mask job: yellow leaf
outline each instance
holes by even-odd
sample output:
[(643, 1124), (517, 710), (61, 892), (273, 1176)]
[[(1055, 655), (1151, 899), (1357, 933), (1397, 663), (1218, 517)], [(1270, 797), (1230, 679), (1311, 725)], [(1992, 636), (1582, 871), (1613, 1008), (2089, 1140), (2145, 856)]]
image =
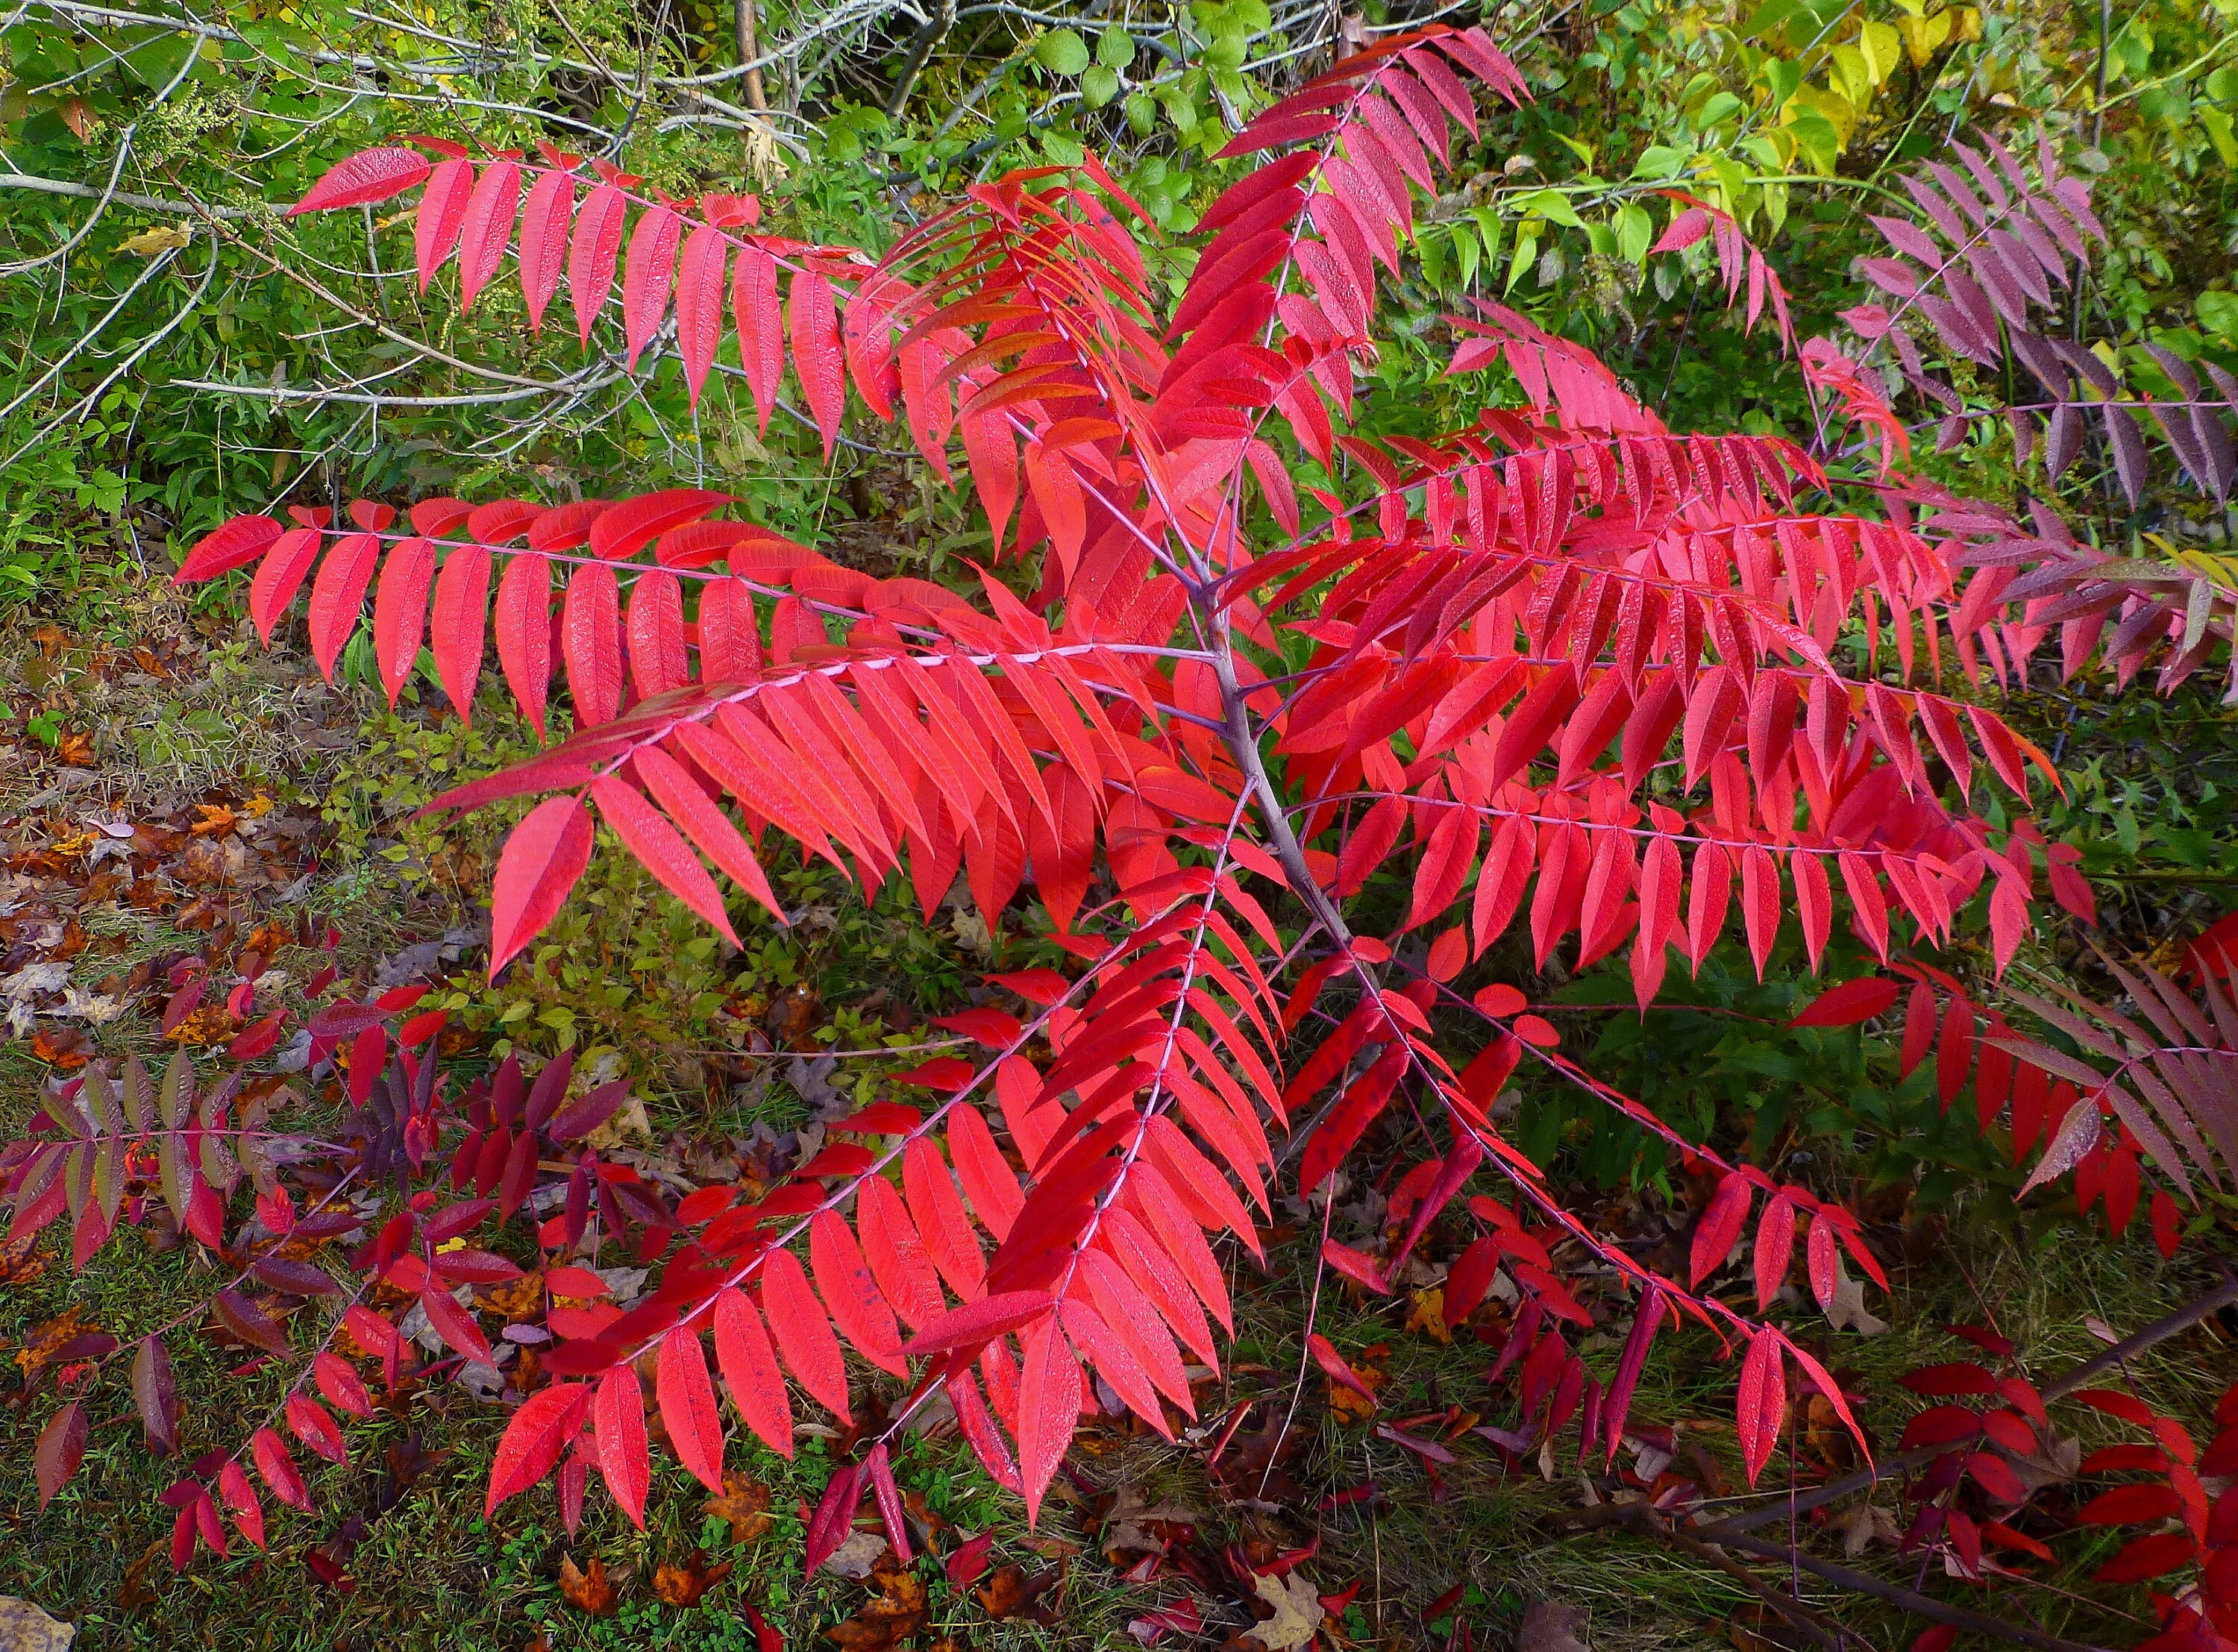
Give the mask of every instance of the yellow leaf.
[(1857, 47), (1843, 44), (1832, 48), (1830, 76), (1839, 92), (1855, 109), (1864, 109), (1871, 102), (1874, 80), (1865, 56)]
[(1983, 37), (1982, 14), (1976, 7), (1969, 6), (1955, 9), (1954, 37), (1961, 43), (1972, 43), (1980, 41)]
[(193, 235), (190, 226), (158, 226), (139, 233), (119, 243), (117, 253), (150, 258), (159, 253), (183, 248), (190, 243)]
[(1895, 25), (1913, 69), (1924, 68), (1934, 54), (1949, 38), (1953, 25), (1951, 11), (1946, 10), (1930, 17), (1906, 17), (1898, 19)]
[(1868, 21), (1862, 27), (1859, 37), (1859, 48), (1865, 58), (1872, 83), (1877, 87), (1887, 81), (1897, 67), (1902, 43), (1897, 30), (1887, 23)]
[(1445, 1323), (1443, 1295), (1440, 1286), (1414, 1290), (1411, 1294), (1411, 1303), (1405, 1325), (1406, 1330), (1422, 1332), (1440, 1344), (1450, 1345), (1453, 1340), (1451, 1331)]

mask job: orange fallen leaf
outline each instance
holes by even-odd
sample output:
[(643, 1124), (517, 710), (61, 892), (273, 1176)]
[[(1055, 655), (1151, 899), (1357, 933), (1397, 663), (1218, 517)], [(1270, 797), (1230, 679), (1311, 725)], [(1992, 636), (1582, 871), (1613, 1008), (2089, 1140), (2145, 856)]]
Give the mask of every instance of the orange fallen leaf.
[(705, 1553), (695, 1549), (682, 1564), (663, 1563), (657, 1569), (652, 1586), (655, 1596), (666, 1605), (685, 1609), (697, 1606), (708, 1590), (731, 1575), (734, 1563), (727, 1561), (709, 1568)]
[(730, 1542), (736, 1544), (755, 1541), (772, 1528), (771, 1495), (768, 1487), (736, 1470), (725, 1473), (723, 1492), (704, 1500), (703, 1514), (728, 1523)]
[(562, 1597), (571, 1605), (587, 1615), (609, 1617), (616, 1612), (619, 1591), (608, 1581), (602, 1559), (593, 1556), (587, 1573), (577, 1568), (572, 1557), (564, 1556), (559, 1578)]

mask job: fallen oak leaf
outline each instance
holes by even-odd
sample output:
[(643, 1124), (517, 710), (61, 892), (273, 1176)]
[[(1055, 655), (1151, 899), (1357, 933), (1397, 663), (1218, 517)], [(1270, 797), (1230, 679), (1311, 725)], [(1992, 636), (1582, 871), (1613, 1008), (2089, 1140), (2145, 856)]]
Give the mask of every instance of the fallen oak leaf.
[(1291, 1652), (1313, 1642), (1326, 1613), (1315, 1588), (1295, 1569), (1281, 1576), (1254, 1576), (1252, 1582), (1256, 1598), (1270, 1609), (1269, 1616), (1257, 1623), (1248, 1634), (1269, 1652)]

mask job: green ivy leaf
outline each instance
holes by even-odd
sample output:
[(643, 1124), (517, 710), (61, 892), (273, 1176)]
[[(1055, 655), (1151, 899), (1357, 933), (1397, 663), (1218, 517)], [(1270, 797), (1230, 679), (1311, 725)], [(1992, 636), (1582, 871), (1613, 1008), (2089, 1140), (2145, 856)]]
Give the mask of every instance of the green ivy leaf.
[(1092, 109), (1103, 108), (1116, 96), (1119, 89), (1119, 76), (1114, 69), (1101, 63), (1088, 67), (1082, 77), (1081, 87), (1083, 104)]
[(1136, 53), (1136, 44), (1125, 30), (1114, 27), (1104, 30), (1098, 39), (1096, 52), (1096, 61), (1103, 66), (1115, 70), (1126, 69), (1132, 65)]

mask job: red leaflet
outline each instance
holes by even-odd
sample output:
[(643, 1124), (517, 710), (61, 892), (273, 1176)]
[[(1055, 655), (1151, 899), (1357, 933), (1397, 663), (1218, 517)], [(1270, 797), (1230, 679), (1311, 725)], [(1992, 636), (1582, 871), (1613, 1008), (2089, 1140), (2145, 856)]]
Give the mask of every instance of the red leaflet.
[(771, 1251), (762, 1266), (762, 1304), (785, 1363), (808, 1392), (847, 1426), (852, 1423), (841, 1351), (823, 1303), (818, 1299), (799, 1262), (789, 1251)]
[(415, 150), (395, 147), (382, 147), (362, 151), (335, 164), (284, 215), (290, 217), (308, 213), (376, 203), (401, 193), (429, 176), (430, 163)]
[[(315, 1511), (307, 1487), (281, 1435), (268, 1426), (259, 1428), (250, 1440), (251, 1457), (258, 1474), (274, 1495), (287, 1505), (307, 1514)], [(501, 1444), (499, 1461), (504, 1463), (504, 1449)], [(494, 1498), (489, 1506), (495, 1507)]]
[(1758, 1230), (1753, 1261), (1758, 1312), (1765, 1312), (1784, 1285), (1791, 1257), (1797, 1226), (1796, 1206), (1784, 1193), (1774, 1197), (1767, 1207)]
[(299, 1392), (288, 1395), (283, 1410), (290, 1431), (314, 1451), (334, 1464), (347, 1462), (346, 1444), (334, 1418), (317, 1402)]
[(239, 1462), (229, 1459), (221, 1465), (219, 1472), (219, 1496), (234, 1516), (235, 1526), (244, 1537), (260, 1550), (266, 1547), (262, 1504)]
[(1037, 1322), (1052, 1310), (1055, 1300), (1043, 1291), (1022, 1291), (986, 1296), (942, 1313), (906, 1345), (904, 1351), (915, 1357), (957, 1348), (970, 1349)]
[(689, 840), (784, 924), (789, 922), (749, 843), (678, 763), (658, 748), (649, 747), (640, 750), (636, 759), (639, 773), (654, 796)]
[(235, 517), (195, 543), (174, 576), (174, 584), (185, 585), (207, 580), (254, 559), (266, 552), (282, 534), (281, 524), (267, 515)]
[(715, 1318), (716, 1352), (725, 1384), (747, 1426), (769, 1447), (788, 1459), (793, 1455), (791, 1412), (786, 1388), (762, 1318), (743, 1292), (727, 1286), (718, 1295)]
[(920, 1332), (945, 1311), (937, 1275), (899, 1193), (883, 1175), (865, 1178), (857, 1194), (857, 1219), (862, 1246), (879, 1288), (903, 1322)]
[(827, 1209), (818, 1213), (810, 1226), (810, 1252), (818, 1287), (835, 1321), (860, 1354), (879, 1367), (900, 1377), (908, 1373), (892, 1310), (886, 1303), (851, 1232), (836, 1212)]
[(690, 401), (695, 406), (712, 366), (722, 328), (724, 270), (728, 244), (718, 230), (705, 225), (695, 228), (684, 242), (676, 295), (679, 348), (683, 360)]
[(378, 668), (392, 709), (416, 664), (427, 618), (427, 597), (434, 570), (434, 550), (429, 540), (414, 537), (400, 541), (390, 552), (382, 569), (375, 598), (374, 636)]
[(736, 945), (738, 941), (725, 911), (720, 894), (682, 836), (642, 796), (619, 780), (603, 777), (593, 781), (590, 790), (600, 815), (637, 858), (672, 894)]
[(1314, 1133), (1300, 1162), (1299, 1186), (1302, 1192), (1316, 1188), (1335, 1169), (1388, 1102), (1398, 1079), (1407, 1065), (1408, 1053), (1404, 1042), (1394, 1042), (1370, 1068), (1350, 1084), (1336, 1107)]
[(621, 190), (612, 183), (603, 183), (594, 188), (576, 216), (567, 260), (567, 276), (580, 340), (586, 344), (589, 333), (612, 289), (627, 207)]
[(2074, 1517), (2079, 1523), (2104, 1525), (2137, 1523), (2165, 1518), (2180, 1511), (2182, 1501), (2172, 1487), (2161, 1483), (2122, 1486), (2099, 1495), (2082, 1506)]
[(1753, 1198), (1750, 1182), (1738, 1173), (1728, 1173), (1720, 1182), (1698, 1224), (1691, 1244), (1689, 1283), (1696, 1286), (1724, 1264), (1745, 1223)]
[(521, 169), (516, 162), (500, 160), (487, 167), (473, 189), (465, 211), (460, 240), (460, 308), (470, 308), (475, 297), (496, 272), (507, 248), (519, 203), (519, 188)]
[(429, 176), (414, 218), (414, 253), (420, 290), (424, 294), (436, 270), (458, 244), (473, 182), (473, 165), (465, 158), (454, 158), (436, 165)]
[(878, 1503), (881, 1517), (886, 1530), (890, 1544), (901, 1565), (908, 1565), (913, 1557), (902, 1497), (891, 1470), (887, 1447), (882, 1443), (873, 1448), (862, 1467)]
[(507, 684), (540, 737), (545, 733), (545, 710), (551, 673), (550, 559), (533, 554), (511, 557), (500, 578), (495, 609), (496, 647)]
[(284, 534), (265, 552), (252, 583), (248, 609), (262, 641), (268, 645), (272, 631), (292, 602), (316, 558), (321, 536), (317, 529), (300, 528)]
[(732, 294), (732, 312), (742, 366), (756, 403), (759, 430), (765, 435), (783, 370), (785, 342), (779, 316), (777, 265), (772, 258), (757, 247), (749, 246), (741, 250), (734, 268)]
[(1785, 1404), (1785, 1384), (1781, 1343), (1776, 1332), (1767, 1328), (1755, 1332), (1745, 1358), (1737, 1406), (1737, 1425), (1746, 1470), (1752, 1487), (1770, 1458), (1782, 1427)]
[(357, 624), (366, 591), (372, 579), (378, 555), (379, 539), (370, 532), (341, 536), (328, 551), (313, 583), (308, 619), (314, 657), (327, 681), (332, 683), (335, 661)]
[(491, 1349), (471, 1313), (454, 1298), (447, 1290), (432, 1285), (420, 1293), (420, 1304), (431, 1326), (447, 1346), (479, 1364), (493, 1364)]
[(439, 677), (462, 723), (470, 726), (473, 704), (482, 664), (491, 553), (482, 545), (454, 546), (435, 578), (430, 640)]
[(645, 345), (651, 340), (667, 309), (674, 277), (675, 261), (681, 225), (676, 212), (665, 206), (655, 206), (641, 214), (630, 240), (624, 271), (623, 312), (627, 367), (632, 372)]
[(1024, 1332), (1025, 1356), (1018, 1401), (1018, 1444), (1020, 1471), (1030, 1526), (1036, 1522), (1042, 1498), (1072, 1437), (1083, 1399), (1082, 1376), (1074, 1355), (1052, 1316)]
[(1899, 993), (1899, 983), (1887, 977), (1865, 977), (1834, 987), (1815, 999), (1788, 1023), (1790, 1027), (1847, 1027), (1885, 1014), (1893, 1006)]
[(619, 711), (622, 690), (622, 652), (618, 580), (611, 567), (593, 565), (578, 566), (569, 580), (563, 600), (560, 631), (562, 655), (579, 726), (589, 727), (611, 721)]
[(1339, 1351), (1324, 1337), (1316, 1332), (1308, 1337), (1308, 1351), (1331, 1381), (1354, 1392), (1367, 1402), (1371, 1410), (1380, 1409), (1380, 1402)]
[(569, 223), (573, 204), (575, 186), (573, 176), (553, 169), (540, 174), (531, 189), (520, 218), (519, 264), (525, 302), (532, 333), (540, 331), (541, 320), (557, 290), (566, 256)]
[(831, 282), (823, 275), (804, 270), (792, 277), (788, 304), (788, 323), (795, 371), (822, 438), (825, 459), (829, 459), (836, 441), (844, 400), (842, 347)]
[(679, 1325), (665, 1332), (659, 1348), (657, 1372), (657, 1392), (663, 1422), (679, 1459), (692, 1475), (716, 1493), (722, 1492), (724, 1431), (697, 1329)]
[(492, 883), (491, 975), (494, 975), (547, 926), (588, 863), (594, 835), (590, 815), (578, 798), (564, 796), (548, 799), (531, 812), (506, 840)]
[(324, 1351), (313, 1359), (313, 1374), (321, 1391), (329, 1402), (354, 1417), (370, 1417), (374, 1409), (371, 1398), (354, 1367), (336, 1354)]
[(599, 1469), (619, 1508), (642, 1530), (650, 1477), (649, 1450), (642, 1391), (634, 1368), (626, 1364), (614, 1366), (600, 1379), (592, 1408)]
[(175, 1383), (169, 1355), (159, 1338), (152, 1335), (142, 1342), (135, 1353), (129, 1382), (136, 1406), (149, 1444), (167, 1455), (177, 1448), (177, 1401)]
[(732, 495), (703, 489), (673, 489), (646, 495), (602, 509), (590, 524), (587, 542), (593, 554), (606, 560), (622, 560), (632, 557), (661, 534), (697, 521), (732, 500)]
[(910, 1209), (931, 1260), (951, 1292), (966, 1301), (983, 1292), (985, 1262), (949, 1167), (936, 1147), (921, 1137), (910, 1140), (904, 1155), (904, 1189)]

